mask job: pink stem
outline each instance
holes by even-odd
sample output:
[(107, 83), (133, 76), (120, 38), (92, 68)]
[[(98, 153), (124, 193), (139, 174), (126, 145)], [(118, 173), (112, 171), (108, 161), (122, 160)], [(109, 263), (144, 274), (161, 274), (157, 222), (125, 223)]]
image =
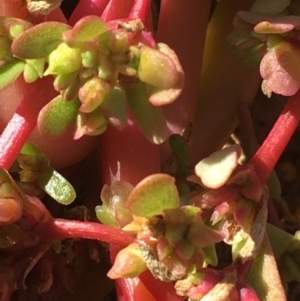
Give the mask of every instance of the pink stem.
[(130, 19), (139, 19), (145, 24), (147, 23), (147, 19), (149, 18), (151, 6), (151, 0), (136, 0), (128, 17)]
[[(164, 107), (164, 111), (169, 127), (173, 133), (181, 133), (183, 129), (187, 126), (189, 122), (193, 122), (194, 120), (199, 92), (200, 78), (205, 39), (210, 9), (211, 0), (196, 0), (184, 1), (162, 0), (156, 40), (165, 43), (174, 49), (179, 58), (185, 74), (185, 81), (182, 93), (176, 101), (168, 106)], [(162, 160), (164, 161), (169, 155), (170, 151), (167, 144), (164, 144), (162, 150)]]
[(160, 171), (159, 151), (158, 146), (150, 143), (144, 136), (133, 120), (129, 116), (129, 125), (121, 131), (109, 126), (107, 130), (101, 137), (102, 178), (107, 185), (116, 180), (126, 181), (134, 185), (135, 185), (145, 177), (149, 175)]
[(288, 143), (299, 123), (300, 117), (300, 90), (295, 95), (289, 98), (280, 116), (273, 127), (269, 134), (261, 146), (252, 158), (249, 163), (254, 165), (257, 173), (262, 183), (266, 183), (267, 180)]
[(113, 20), (119, 19), (123, 19), (127, 18), (131, 10), (133, 3), (134, 5), (134, 0), (110, 0), (103, 13), (101, 16), (102, 19), (107, 22)]
[(97, 240), (108, 243), (124, 247), (128, 245), (133, 242), (134, 238), (126, 232), (122, 230), (108, 226), (98, 223), (84, 221), (70, 220), (58, 219), (54, 219), (53, 224), (48, 227), (50, 228), (45, 231), (49, 231), (49, 235), (51, 235), (58, 239), (62, 239), (79, 237), (85, 239), (90, 239)]
[(53, 79), (50, 76), (37, 81), (30, 86), (28, 91), (18, 106), (16, 111), (4, 130), (0, 138), (0, 165), (2, 168), (9, 169), (17, 157), (21, 149), (36, 125), (38, 115), (43, 106), (57, 94), (54, 90), (52, 86)]
[(101, 16), (105, 8), (109, 2), (109, 0), (81, 0), (76, 7), (68, 21), (69, 24), (73, 26), (78, 20), (84, 16), (90, 15), (94, 15)]

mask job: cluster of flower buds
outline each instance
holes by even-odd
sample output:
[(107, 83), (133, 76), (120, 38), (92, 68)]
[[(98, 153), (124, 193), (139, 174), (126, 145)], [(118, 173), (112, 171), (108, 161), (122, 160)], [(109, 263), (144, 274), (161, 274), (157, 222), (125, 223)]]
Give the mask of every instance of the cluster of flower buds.
[[(201, 187), (196, 194), (190, 194), (188, 203), (185, 196), (180, 197), (175, 182), (175, 178), (165, 174), (155, 174), (146, 178), (134, 187), (127, 183), (117, 182), (110, 187), (105, 186), (101, 195), (103, 205), (96, 208), (97, 217), (103, 222), (118, 227), (135, 235), (136, 240), (117, 254), (114, 264), (108, 274), (111, 279), (135, 277), (147, 269), (151, 271), (155, 278), (168, 282), (174, 282), (177, 293), (182, 296), (188, 297), (192, 300), (201, 300), (205, 295), (207, 300), (240, 300), (259, 300), (254, 290), (248, 285), (245, 277), (249, 262), (253, 261), (261, 249), (265, 234), (267, 214), (266, 201), (268, 193), (262, 186), (252, 167), (239, 165), (240, 146), (234, 145), (214, 153), (199, 162), (195, 168), (195, 174), (187, 179), (196, 183)], [(218, 265), (218, 257), (214, 246), (222, 241), (232, 248), (232, 264), (223, 270), (218, 271), (207, 267)]]
[(290, 96), (295, 94), (299, 90), (300, 84), (299, 65), (300, 67), (300, 50), (298, 46), (300, 18), (297, 5), (295, 1), (273, 1), (270, 5), (270, 1), (262, 0), (257, 0), (253, 5), (249, 12), (243, 11), (238, 12), (234, 20), (235, 30), (228, 36), (228, 42), (238, 51), (245, 62), (252, 63), (260, 63), (260, 72), (263, 79), (262, 86), (262, 92), (270, 98), (272, 92), (286, 96)]
[[(39, 114), (38, 125), (41, 132), (49, 136), (59, 135), (69, 126), (75, 123), (75, 130), (74, 139), (78, 139), (84, 135), (97, 135), (104, 132), (108, 123), (120, 129), (127, 125), (127, 105), (131, 109), (142, 129), (151, 128), (157, 118), (160, 125), (159, 134), (146, 132), (146, 137), (155, 143), (161, 143), (167, 138), (166, 127), (160, 106), (173, 102), (181, 92), (183, 84), (183, 72), (176, 54), (166, 44), (156, 44), (139, 19), (135, 20), (114, 21), (107, 24), (96, 16), (87, 16), (77, 22), (73, 28), (66, 24), (55, 22), (45, 22), (34, 26), (28, 22), (22, 20), (2, 17), (0, 21), (0, 42), (1, 48), (0, 59), (5, 62), (0, 68), (2, 89), (12, 82), (23, 72), (26, 83), (31, 83), (45, 76), (54, 76), (54, 89), (59, 92), (59, 96), (50, 101)], [(141, 111), (150, 116), (141, 119)]]

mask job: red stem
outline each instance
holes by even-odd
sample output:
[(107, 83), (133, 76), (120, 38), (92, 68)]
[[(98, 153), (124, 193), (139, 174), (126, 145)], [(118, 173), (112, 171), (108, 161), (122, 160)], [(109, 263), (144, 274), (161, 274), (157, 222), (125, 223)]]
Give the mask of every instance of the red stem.
[(121, 131), (109, 126), (105, 133), (101, 137), (102, 176), (104, 183), (109, 184), (117, 180), (127, 181), (133, 185), (135, 185), (144, 178), (149, 175), (160, 171), (159, 149), (157, 145), (151, 144), (144, 136), (130, 116), (129, 119), (129, 124)]
[(110, 0), (103, 13), (101, 16), (102, 19), (107, 22), (113, 20), (119, 19), (123, 19), (127, 18), (129, 13), (130, 13), (134, 0)]
[(140, 19), (145, 25), (147, 22), (147, 20), (150, 14), (151, 2), (151, 0), (136, 0), (128, 17), (130, 19)]
[[(206, 33), (210, 9), (211, 0), (196, 0), (184, 1), (162, 0), (159, 17), (158, 30), (156, 40), (168, 44), (176, 53), (184, 70), (185, 78), (184, 88), (181, 95), (175, 102), (163, 108), (169, 127), (173, 133), (181, 133), (188, 123), (194, 121), (197, 103), (199, 96), (199, 87), (203, 53)], [(164, 143), (162, 150), (162, 160), (165, 161), (171, 153), (167, 143)]]
[(4, 130), (0, 138), (0, 165), (2, 168), (9, 169), (17, 157), (21, 149), (36, 125), (38, 115), (43, 106), (54, 97), (58, 93), (54, 91), (52, 86), (53, 78), (47, 77), (37, 81), (29, 87), (28, 91), (18, 106), (16, 111)]
[(289, 98), (280, 116), (267, 137), (264, 141), (262, 145), (255, 154), (252, 158), (249, 163), (254, 165), (257, 173), (262, 183), (266, 183), (267, 179), (268, 179), (278, 160), (286, 147), (290, 139), (295, 131), (300, 119), (300, 90), (295, 95)]
[(124, 247), (132, 243), (134, 239), (131, 235), (124, 231), (119, 229), (108, 226), (98, 223), (83, 221), (72, 220), (58, 219), (54, 219), (53, 224), (46, 230), (51, 235), (58, 239), (62, 239), (79, 237), (85, 239), (90, 239), (97, 240), (108, 243)]

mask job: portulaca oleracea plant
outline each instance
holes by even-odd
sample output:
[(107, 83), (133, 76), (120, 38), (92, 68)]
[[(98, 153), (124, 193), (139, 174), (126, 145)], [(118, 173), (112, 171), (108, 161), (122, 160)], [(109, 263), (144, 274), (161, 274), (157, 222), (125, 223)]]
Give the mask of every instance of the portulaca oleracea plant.
[[(300, 52), (299, 48), (300, 4), (299, 0), (189, 0), (81, 0), (74, 3), (48, 0), (2, 1), (0, 21), (0, 125), (2, 133), (0, 139), (0, 300), (62, 300), (177, 301), (272, 301), (297, 300), (296, 289), (300, 280), (300, 229), (288, 230), (282, 212), (274, 207), (275, 200), (281, 198), (281, 191), (275, 167), (297, 127), (300, 119)], [(269, 98), (277, 94), (287, 97), (284, 108), (264, 141), (258, 146), (249, 112), (259, 89)]]

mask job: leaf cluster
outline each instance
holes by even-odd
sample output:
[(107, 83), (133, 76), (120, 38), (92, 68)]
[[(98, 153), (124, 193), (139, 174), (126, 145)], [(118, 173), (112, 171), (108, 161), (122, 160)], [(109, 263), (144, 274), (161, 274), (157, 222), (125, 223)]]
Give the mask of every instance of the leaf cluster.
[(74, 125), (74, 139), (78, 139), (84, 135), (98, 135), (105, 132), (108, 122), (120, 130), (127, 125), (127, 111), (129, 107), (145, 135), (150, 141), (158, 144), (163, 142), (168, 136), (167, 126), (160, 106), (169, 104), (175, 100), (181, 92), (183, 84), (183, 72), (176, 54), (166, 44), (155, 44), (151, 36), (146, 31), (140, 20), (125, 20), (106, 24), (97, 16), (87, 16), (78, 21), (73, 28), (66, 24), (57, 22), (46, 22), (35, 25), (19, 19), (2, 17), (0, 27), (0, 44), (3, 45), (0, 55), (0, 59), (4, 61), (0, 68), (1, 77), (0, 86), (2, 90), (9, 85), (22, 73), (26, 82), (31, 83), (42, 77), (50, 75), (54, 77), (53, 87), (59, 94), (42, 109), (38, 118), (38, 129), (47, 136), (58, 136), (67, 129), (70, 125)]

